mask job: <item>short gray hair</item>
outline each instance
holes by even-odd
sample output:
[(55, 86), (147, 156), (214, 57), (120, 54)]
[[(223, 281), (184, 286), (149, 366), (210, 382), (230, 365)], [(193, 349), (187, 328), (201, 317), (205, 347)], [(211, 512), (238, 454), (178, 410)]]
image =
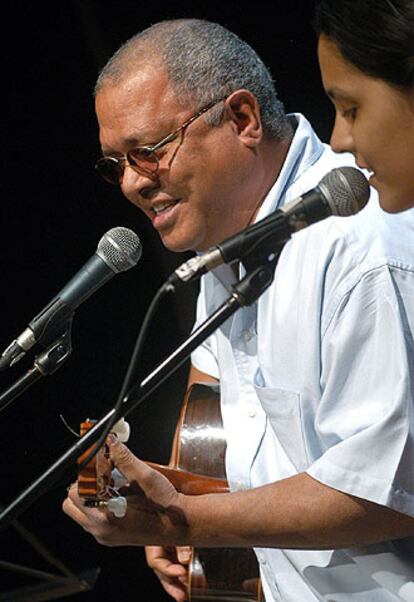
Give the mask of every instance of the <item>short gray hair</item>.
[[(267, 137), (283, 139), (289, 136), (290, 128), (282, 103), (278, 98), (273, 80), (268, 69), (255, 51), (235, 34), (219, 24), (197, 19), (178, 19), (159, 22), (132, 37), (121, 46), (109, 60), (100, 73), (95, 86), (95, 96), (107, 82), (114, 86), (127, 76), (131, 75), (142, 62), (158, 64), (165, 68), (173, 91), (183, 104), (190, 102), (195, 103), (200, 107), (220, 98), (224, 98), (238, 89), (247, 89), (255, 96), (260, 106), (263, 129)], [(219, 125), (224, 109), (210, 111), (208, 119), (211, 125)]]

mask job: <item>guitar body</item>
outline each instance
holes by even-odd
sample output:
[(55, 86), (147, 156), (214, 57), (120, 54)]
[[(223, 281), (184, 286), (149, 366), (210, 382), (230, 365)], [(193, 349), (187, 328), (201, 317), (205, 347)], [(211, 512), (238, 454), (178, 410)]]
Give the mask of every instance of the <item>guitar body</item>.
[[(184, 401), (175, 436), (170, 461), (170, 467), (176, 469), (221, 480), (227, 485), (225, 474), (225, 455), (226, 443), (220, 409), (219, 385), (196, 383), (190, 388)], [(252, 549), (233, 548), (194, 548), (189, 568), (188, 599), (192, 602), (208, 600), (236, 602), (259, 602), (263, 600), (257, 560)]]

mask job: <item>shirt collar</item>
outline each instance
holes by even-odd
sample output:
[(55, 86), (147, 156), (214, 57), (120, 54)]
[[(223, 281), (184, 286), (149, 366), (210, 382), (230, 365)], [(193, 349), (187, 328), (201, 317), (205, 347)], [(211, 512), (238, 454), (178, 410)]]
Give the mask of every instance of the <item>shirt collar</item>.
[(269, 214), (282, 206), (286, 201), (286, 194), (289, 189), (302, 174), (318, 160), (324, 150), (324, 146), (312, 128), (308, 120), (302, 114), (294, 113), (287, 116), (295, 132), (286, 157), (278, 177), (267, 195), (256, 216), (255, 222), (259, 221)]

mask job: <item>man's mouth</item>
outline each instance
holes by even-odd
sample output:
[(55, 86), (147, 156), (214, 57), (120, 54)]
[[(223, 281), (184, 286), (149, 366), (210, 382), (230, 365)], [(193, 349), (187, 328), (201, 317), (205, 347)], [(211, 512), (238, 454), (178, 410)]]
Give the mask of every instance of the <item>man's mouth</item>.
[(157, 216), (167, 211), (177, 204), (180, 201), (178, 200), (174, 201), (170, 201), (161, 203), (151, 208), (151, 211)]

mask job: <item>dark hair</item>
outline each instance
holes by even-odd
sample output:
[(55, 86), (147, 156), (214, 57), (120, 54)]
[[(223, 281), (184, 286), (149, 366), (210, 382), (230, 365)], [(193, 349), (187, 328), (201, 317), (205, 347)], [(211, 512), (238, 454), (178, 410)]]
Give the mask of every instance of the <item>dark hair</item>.
[[(250, 90), (258, 100), (264, 131), (269, 137), (282, 139), (290, 135), (290, 129), (282, 102), (278, 99), (274, 83), (269, 71), (255, 51), (235, 34), (219, 24), (197, 19), (178, 19), (162, 21), (142, 31), (125, 42), (109, 60), (100, 73), (95, 86), (95, 95), (108, 83), (115, 85), (123, 78), (131, 75), (145, 63), (152, 62), (155, 68), (162, 67), (166, 69), (172, 88), (183, 103), (194, 102), (201, 106), (242, 88)], [(213, 125), (219, 125), (223, 110), (221, 106), (220, 112), (212, 110), (206, 118)]]
[(381, 79), (394, 86), (408, 88), (414, 86), (414, 0), (321, 0), (316, 6), (313, 26), (318, 36), (323, 34), (336, 43), (344, 58), (365, 74)]

